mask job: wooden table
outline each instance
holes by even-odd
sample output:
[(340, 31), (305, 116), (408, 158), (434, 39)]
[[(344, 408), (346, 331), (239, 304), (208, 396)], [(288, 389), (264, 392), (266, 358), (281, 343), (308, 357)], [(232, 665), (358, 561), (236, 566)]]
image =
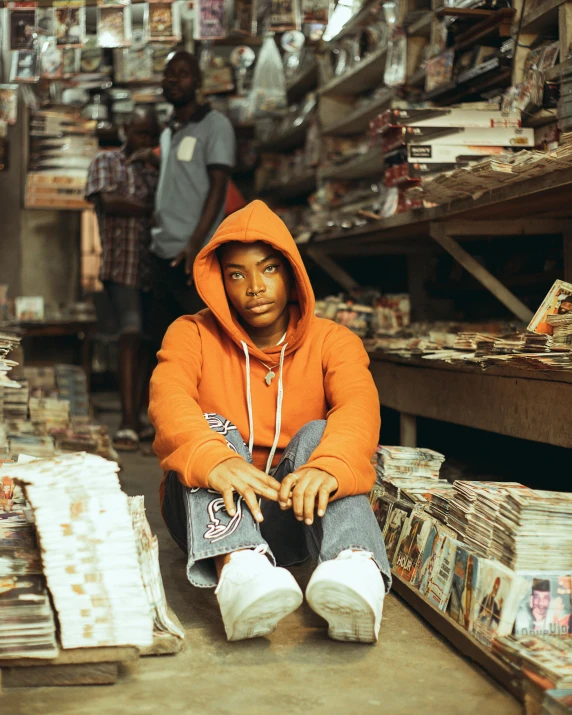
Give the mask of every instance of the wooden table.
[[(91, 364), (93, 339), (96, 329), (96, 320), (71, 320), (65, 321), (19, 322), (5, 327), (18, 329), (22, 336), (24, 344), (27, 339), (55, 339), (73, 336), (77, 337), (81, 344), (81, 353), (80, 362), (85, 372), (90, 386), (92, 368)], [(32, 361), (34, 363), (38, 364), (38, 361)]]
[(416, 446), (416, 417), (424, 417), (510, 436), (568, 448), (572, 447), (572, 432), (563, 416), (567, 414), (572, 400), (572, 371), (536, 371), (505, 367), (492, 367), (484, 370), (479, 366), (463, 364), (452, 364), (415, 358), (409, 359), (377, 352), (371, 355), (371, 370), (378, 388), (381, 404), (399, 412), (401, 421), (401, 443), (405, 446)]

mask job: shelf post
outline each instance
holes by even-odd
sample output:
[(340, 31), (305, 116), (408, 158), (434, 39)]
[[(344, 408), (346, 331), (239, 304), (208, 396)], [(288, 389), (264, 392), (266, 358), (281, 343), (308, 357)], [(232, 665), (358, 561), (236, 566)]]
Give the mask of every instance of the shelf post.
[(400, 445), (406, 447), (417, 447), (417, 416), (401, 412), (400, 413)]
[[(459, 263), (521, 321), (529, 323), (533, 316), (533, 312), (512, 293), (494, 276), (453, 239), (450, 234), (452, 230), (446, 224), (433, 222), (430, 226), (430, 236)], [(475, 222), (475, 235), (479, 235), (479, 222)]]
[(321, 250), (313, 246), (306, 247), (306, 254), (311, 258), (332, 278), (350, 293), (359, 287), (358, 283), (327, 254)]

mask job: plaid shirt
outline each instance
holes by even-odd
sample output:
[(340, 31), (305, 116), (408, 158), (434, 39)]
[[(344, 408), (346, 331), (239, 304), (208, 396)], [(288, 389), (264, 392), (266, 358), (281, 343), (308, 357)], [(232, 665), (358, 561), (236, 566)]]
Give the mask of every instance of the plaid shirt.
[(157, 171), (138, 165), (128, 165), (124, 150), (102, 151), (94, 159), (89, 169), (86, 191), (86, 198), (95, 203), (97, 214), (102, 248), (100, 281), (111, 281), (147, 290), (151, 288), (149, 250), (151, 239), (151, 223), (149, 219), (106, 215), (96, 198), (99, 193), (117, 193), (144, 203), (151, 203), (154, 199), (158, 178)]

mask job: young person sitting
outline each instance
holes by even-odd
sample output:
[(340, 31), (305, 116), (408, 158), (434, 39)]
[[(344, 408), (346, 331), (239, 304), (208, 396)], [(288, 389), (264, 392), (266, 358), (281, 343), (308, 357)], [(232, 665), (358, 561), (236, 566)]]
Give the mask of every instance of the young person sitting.
[(255, 201), (227, 218), (194, 262), (194, 282), (208, 309), (176, 320), (167, 331), (151, 382), (150, 418), (156, 430), (155, 450), (166, 473), (161, 490), (163, 516), (173, 538), (188, 554), (187, 577), (194, 586), (215, 588), (229, 641), (265, 635), (302, 603), (303, 595), (291, 573), (278, 565), (299, 564), (309, 556), (318, 564), (305, 593), (310, 607), (328, 621), (330, 638), (374, 643), (378, 637), (385, 594), (392, 580), (381, 534), (367, 497), (376, 477), (371, 462), (379, 436), (380, 410), (377, 391), (368, 368), (368, 357), (359, 338), (344, 327), (314, 316), (314, 295), (300, 254), (284, 223), (263, 202)]

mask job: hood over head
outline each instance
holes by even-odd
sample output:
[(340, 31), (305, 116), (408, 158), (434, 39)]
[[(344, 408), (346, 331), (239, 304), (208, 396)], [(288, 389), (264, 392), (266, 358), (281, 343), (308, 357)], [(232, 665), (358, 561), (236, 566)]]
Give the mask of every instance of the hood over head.
[(248, 335), (239, 322), (237, 316), (226, 295), (221, 269), (215, 250), (222, 244), (235, 241), (244, 243), (265, 242), (283, 254), (288, 260), (292, 268), (294, 283), (289, 302), (290, 312), (290, 320), (285, 340), (287, 344), (286, 355), (294, 351), (307, 334), (314, 314), (315, 300), (311, 284), (298, 249), (289, 231), (283, 221), (260, 200), (255, 200), (242, 209), (232, 214), (222, 222), (211, 240), (199, 253), (194, 263), (194, 280), (199, 294), (231, 339), (238, 345), (247, 343), (250, 354), (264, 358), (281, 352), (281, 347), (277, 346), (263, 351), (255, 347)]

